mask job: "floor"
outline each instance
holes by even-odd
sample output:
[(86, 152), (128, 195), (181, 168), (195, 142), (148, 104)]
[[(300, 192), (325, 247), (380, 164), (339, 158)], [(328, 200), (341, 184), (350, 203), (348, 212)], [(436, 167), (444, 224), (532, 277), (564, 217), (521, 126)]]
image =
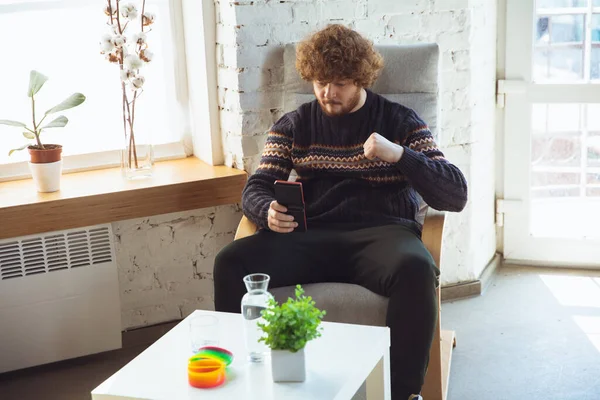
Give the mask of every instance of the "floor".
[[(449, 400), (502, 400), (506, 399), (551, 400), (600, 400), (600, 272), (547, 269), (505, 267), (499, 270), (493, 282), (481, 296), (443, 304), (443, 327), (456, 329), (458, 340), (452, 362)], [(146, 343), (121, 350), (36, 368), (0, 375), (0, 400), (54, 399), (67, 400), (90, 399), (89, 392), (113, 373), (146, 348)]]
[(87, 400), (91, 399), (90, 392), (99, 384), (105, 380), (145, 349), (147, 345), (140, 345), (132, 347), (44, 366), (13, 372), (0, 374), (0, 400)]
[(550, 269), (505, 267), (499, 270), (493, 282), (482, 295), (474, 298), (449, 302), (442, 305), (442, 327), (456, 330), (457, 343), (452, 360), (449, 394), (449, 400), (506, 400), (510, 399), (547, 400), (600, 400), (600, 271), (581, 271)]

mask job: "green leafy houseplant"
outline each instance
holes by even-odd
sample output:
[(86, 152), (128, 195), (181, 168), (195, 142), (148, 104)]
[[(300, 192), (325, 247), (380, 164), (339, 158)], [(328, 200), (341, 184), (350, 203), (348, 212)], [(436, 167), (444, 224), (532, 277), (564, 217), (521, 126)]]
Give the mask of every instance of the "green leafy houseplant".
[(309, 341), (321, 336), (321, 330), (319, 326), (326, 312), (318, 309), (310, 296), (304, 296), (304, 291), (300, 285), (297, 285), (295, 291), (295, 299), (288, 298), (287, 302), (280, 305), (273, 299), (269, 300), (268, 307), (262, 311), (262, 315), (266, 323), (258, 323), (259, 328), (267, 335), (259, 339), (273, 350), (287, 350), (293, 353), (302, 350)]
[(11, 120), (0, 120), (0, 124), (16, 127), (25, 130), (22, 134), (27, 139), (36, 141), (36, 145), (27, 144), (19, 148), (10, 150), (9, 155), (16, 151), (22, 150), (29, 147), (39, 150), (47, 150), (47, 147), (55, 146), (57, 145), (43, 145), (40, 139), (41, 132), (46, 129), (63, 127), (67, 125), (68, 121), (67, 117), (61, 115), (55, 118), (50, 123), (43, 124), (46, 118), (50, 115), (73, 108), (81, 104), (85, 101), (85, 95), (76, 92), (59, 104), (47, 110), (39, 121), (36, 116), (36, 107), (35, 96), (49, 78), (38, 72), (33, 69), (30, 73), (29, 87), (26, 95), (31, 98), (32, 116), (32, 126), (28, 127), (25, 123)]

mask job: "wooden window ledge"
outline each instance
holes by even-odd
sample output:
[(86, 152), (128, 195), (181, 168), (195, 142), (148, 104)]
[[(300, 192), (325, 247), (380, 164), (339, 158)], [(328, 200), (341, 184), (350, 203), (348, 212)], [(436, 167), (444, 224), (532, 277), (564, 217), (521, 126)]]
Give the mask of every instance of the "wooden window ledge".
[(93, 225), (135, 218), (221, 205), (237, 203), (241, 201), (241, 193), (248, 175), (243, 171), (223, 166), (212, 166), (194, 157), (156, 163), (153, 176), (145, 179), (129, 180), (122, 177), (120, 168), (115, 168), (66, 174), (61, 177), (61, 190), (53, 193), (38, 193), (31, 179), (0, 183), (0, 239)]

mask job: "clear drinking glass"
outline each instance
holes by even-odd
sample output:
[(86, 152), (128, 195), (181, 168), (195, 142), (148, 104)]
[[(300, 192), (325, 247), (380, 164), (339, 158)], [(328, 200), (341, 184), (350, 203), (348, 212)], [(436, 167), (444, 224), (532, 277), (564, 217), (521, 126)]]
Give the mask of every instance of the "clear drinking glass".
[(274, 297), (267, 291), (270, 278), (267, 274), (258, 273), (245, 276), (243, 280), (248, 292), (243, 297), (241, 304), (241, 310), (244, 321), (244, 331), (246, 346), (248, 353), (248, 357), (251, 362), (262, 362), (265, 353), (268, 349), (264, 343), (257, 340), (262, 337), (263, 333), (257, 325), (258, 322), (265, 322), (261, 315), (262, 310), (267, 308), (269, 299)]
[(208, 315), (199, 315), (191, 317), (190, 321), (190, 335), (192, 351), (195, 353), (202, 347), (207, 346), (216, 346), (219, 344), (218, 319), (216, 316)]

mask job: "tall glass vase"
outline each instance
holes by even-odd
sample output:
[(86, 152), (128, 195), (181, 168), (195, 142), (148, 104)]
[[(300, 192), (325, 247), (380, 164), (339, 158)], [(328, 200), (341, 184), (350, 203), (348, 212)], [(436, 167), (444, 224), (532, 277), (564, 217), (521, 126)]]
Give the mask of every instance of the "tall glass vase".
[(150, 133), (146, 130), (138, 130), (127, 126), (125, 130), (125, 141), (124, 146), (121, 152), (121, 163), (123, 175), (128, 179), (132, 179), (148, 177), (152, 175), (154, 162), (154, 153)]
[(264, 356), (267, 351), (267, 347), (264, 343), (258, 341), (263, 335), (263, 333), (257, 324), (265, 322), (261, 314), (262, 310), (267, 308), (269, 299), (274, 298), (268, 291), (268, 287), (270, 276), (262, 273), (246, 275), (243, 280), (248, 292), (243, 297), (241, 303), (241, 310), (244, 321), (244, 333), (247, 351), (248, 351), (248, 359), (252, 362), (262, 362)]
[(143, 178), (151, 176), (153, 171), (154, 155), (153, 143), (150, 131), (143, 124), (140, 129), (139, 116), (139, 107), (145, 107), (143, 103), (139, 103), (143, 90), (144, 77), (139, 75), (139, 70), (135, 70), (128, 66), (121, 64), (120, 69), (121, 83), (122, 121), (124, 132), (124, 140), (123, 147), (121, 151), (121, 165), (123, 176), (129, 179)]

